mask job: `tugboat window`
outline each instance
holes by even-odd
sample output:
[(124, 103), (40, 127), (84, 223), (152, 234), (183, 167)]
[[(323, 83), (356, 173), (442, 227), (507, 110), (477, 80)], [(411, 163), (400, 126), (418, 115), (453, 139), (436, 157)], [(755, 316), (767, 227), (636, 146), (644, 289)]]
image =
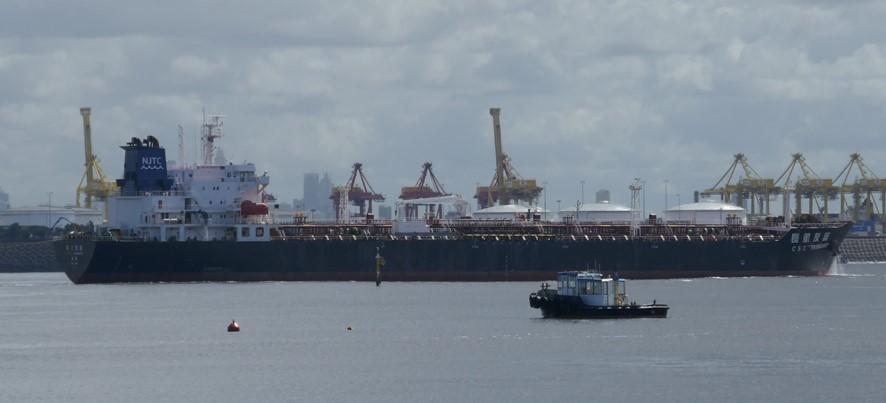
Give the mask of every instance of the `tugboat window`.
[(249, 237), (249, 227), (244, 227), (242, 228), (241, 229), (241, 237)]
[(257, 227), (255, 231), (256, 238), (257, 237), (263, 237), (264, 233), (264, 228), (262, 227)]

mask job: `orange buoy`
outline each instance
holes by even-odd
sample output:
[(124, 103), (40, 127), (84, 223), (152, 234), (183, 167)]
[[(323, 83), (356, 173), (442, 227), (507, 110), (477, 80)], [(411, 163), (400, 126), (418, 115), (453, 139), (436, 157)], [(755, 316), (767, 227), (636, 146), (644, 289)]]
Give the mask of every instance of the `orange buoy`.
[(229, 332), (238, 332), (240, 331), (240, 327), (238, 323), (236, 321), (232, 320), (232, 322), (228, 325), (227, 330)]

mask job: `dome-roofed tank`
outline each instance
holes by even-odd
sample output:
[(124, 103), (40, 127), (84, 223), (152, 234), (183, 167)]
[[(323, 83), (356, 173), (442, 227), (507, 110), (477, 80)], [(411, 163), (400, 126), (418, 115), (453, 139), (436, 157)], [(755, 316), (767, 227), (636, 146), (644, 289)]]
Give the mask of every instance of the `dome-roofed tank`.
[(689, 203), (676, 206), (665, 211), (665, 220), (669, 222), (675, 222), (705, 225), (747, 224), (746, 212), (744, 208), (733, 205), (711, 200), (703, 200), (696, 203)]
[[(623, 223), (631, 221), (631, 209), (625, 206), (618, 204), (606, 201), (597, 203), (586, 203), (579, 206), (579, 221), (585, 223)], [(566, 219), (574, 219), (576, 212), (576, 207), (570, 207), (560, 210), (560, 216)]]
[(503, 220), (522, 221), (533, 220), (535, 215), (537, 219), (544, 219), (544, 216), (547, 211), (540, 207), (536, 206), (527, 206), (512, 204), (494, 206), (479, 210), (473, 213), (473, 218), (484, 220), (491, 220), (496, 219)]

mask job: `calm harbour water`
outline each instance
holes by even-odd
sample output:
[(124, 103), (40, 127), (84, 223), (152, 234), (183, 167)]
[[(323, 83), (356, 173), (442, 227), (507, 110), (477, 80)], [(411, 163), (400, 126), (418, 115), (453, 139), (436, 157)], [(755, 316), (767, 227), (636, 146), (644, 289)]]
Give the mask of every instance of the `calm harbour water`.
[[(63, 274), (0, 274), (0, 401), (97, 402), (209, 401), (216, 402), (273, 401), (362, 402), (530, 402), (578, 399), (585, 401), (613, 400), (621, 402), (886, 401), (886, 264), (844, 266), (845, 276), (809, 278), (757, 278), (629, 281), (628, 294), (639, 302), (659, 301), (672, 306), (668, 319), (600, 320), (544, 320), (528, 304), (528, 295), (538, 283), (385, 283), (377, 289), (373, 283), (212, 283), (131, 285), (71, 285)], [(224, 328), (233, 317), (243, 326), (239, 334), (228, 334)]]

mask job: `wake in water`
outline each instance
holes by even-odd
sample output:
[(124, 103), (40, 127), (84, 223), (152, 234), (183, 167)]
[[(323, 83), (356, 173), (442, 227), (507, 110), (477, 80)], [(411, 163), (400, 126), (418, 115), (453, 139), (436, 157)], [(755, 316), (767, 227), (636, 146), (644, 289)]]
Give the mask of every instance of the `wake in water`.
[(831, 265), (827, 273), (827, 276), (848, 276), (843, 265), (840, 261), (840, 256), (836, 256), (833, 260)]
[[(847, 277), (872, 277), (880, 274), (864, 273), (848, 273), (844, 270), (846, 265), (840, 262), (839, 255), (830, 266), (826, 276)], [(886, 277), (886, 275), (883, 276)]]

